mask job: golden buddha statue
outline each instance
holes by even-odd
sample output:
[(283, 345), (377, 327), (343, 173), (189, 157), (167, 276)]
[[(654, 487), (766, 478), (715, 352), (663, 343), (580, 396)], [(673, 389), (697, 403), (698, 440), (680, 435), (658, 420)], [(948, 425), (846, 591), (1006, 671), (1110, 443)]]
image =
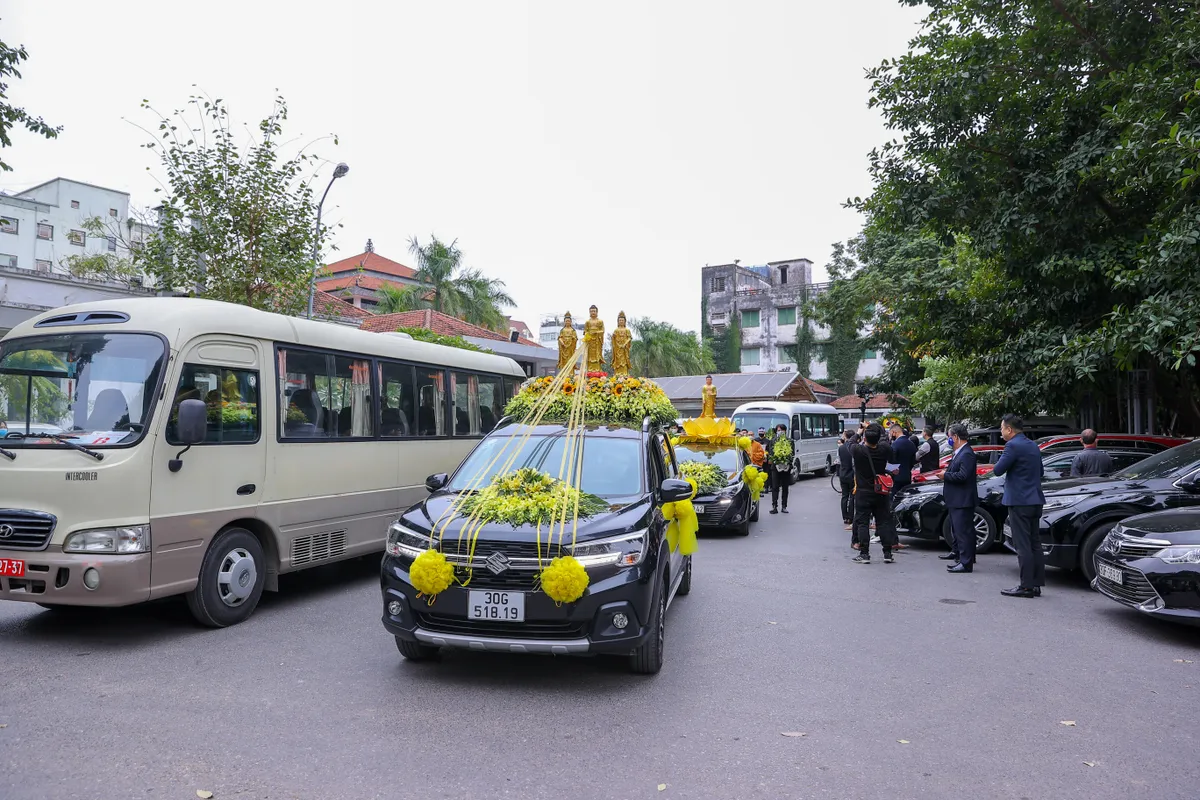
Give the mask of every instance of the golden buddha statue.
[(713, 382), (712, 375), (707, 375), (701, 394), (702, 405), (700, 418), (715, 418), (716, 414), (715, 409), (717, 390)]
[(593, 304), (589, 309), (589, 318), (584, 325), (584, 342), (587, 354), (587, 371), (592, 372), (603, 371), (604, 322), (598, 318), (598, 308)]
[(563, 326), (558, 336), (558, 371), (562, 371), (574, 358), (578, 341), (577, 334), (572, 323), (572, 318), (568, 310), (563, 319)]
[(626, 316), (622, 310), (617, 317), (617, 327), (611, 335), (612, 359), (612, 367), (614, 375), (627, 376), (631, 373), (631, 359), (632, 333), (626, 324)]

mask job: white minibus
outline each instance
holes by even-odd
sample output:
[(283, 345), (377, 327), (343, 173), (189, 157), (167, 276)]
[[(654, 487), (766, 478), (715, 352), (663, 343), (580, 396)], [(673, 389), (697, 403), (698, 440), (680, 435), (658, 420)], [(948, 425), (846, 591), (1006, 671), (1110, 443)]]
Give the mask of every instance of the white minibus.
[(814, 472), (825, 475), (832, 471), (837, 460), (838, 436), (841, 431), (837, 409), (829, 405), (799, 402), (763, 401), (744, 404), (736, 409), (731, 419), (736, 428), (750, 430), (752, 437), (760, 426), (770, 432), (779, 424), (785, 424), (794, 444), (794, 464), (793, 469), (795, 473)]
[(240, 622), (252, 613), (263, 590), (277, 590), (280, 574), (383, 550), (388, 524), (425, 494), (425, 476), (451, 471), (503, 415), (503, 407), (526, 376), (510, 358), (204, 300), (181, 298), (140, 298), (63, 307), (27, 320), (0, 340), (0, 443), (0, 598), (48, 606), (118, 606), (182, 594), (199, 622), (216, 628)]

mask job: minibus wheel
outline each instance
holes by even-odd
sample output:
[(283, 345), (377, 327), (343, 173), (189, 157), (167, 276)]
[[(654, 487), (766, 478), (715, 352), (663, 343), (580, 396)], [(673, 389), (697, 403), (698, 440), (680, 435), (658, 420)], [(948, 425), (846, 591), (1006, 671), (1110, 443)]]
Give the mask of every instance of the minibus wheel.
[(266, 567), (263, 549), (258, 539), (246, 530), (239, 528), (229, 528), (217, 535), (210, 544), (202, 563), (197, 585), (186, 597), (188, 606), (195, 619), (203, 625), (216, 628), (229, 626), (242, 622), (253, 613), (262, 595), (266, 577)]

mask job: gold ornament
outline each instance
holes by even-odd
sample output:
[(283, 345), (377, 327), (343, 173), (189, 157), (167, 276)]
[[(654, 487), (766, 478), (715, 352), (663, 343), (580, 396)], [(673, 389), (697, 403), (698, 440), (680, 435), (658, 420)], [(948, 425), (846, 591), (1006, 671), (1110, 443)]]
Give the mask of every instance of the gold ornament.
[(577, 333), (573, 327), (571, 315), (568, 310), (563, 319), (563, 326), (558, 336), (558, 371), (562, 371), (572, 360), (575, 354), (578, 341)]
[(598, 308), (593, 304), (589, 310), (589, 317), (584, 326), (584, 342), (587, 354), (587, 372), (600, 372), (603, 368), (603, 348), (605, 336), (603, 321), (598, 318)]
[(623, 311), (618, 314), (617, 327), (611, 335), (613, 373), (618, 376), (626, 376), (630, 374), (631, 364), (632, 331), (626, 326), (626, 318)]
[(702, 389), (702, 405), (700, 418), (715, 418), (716, 414), (715, 409), (717, 394), (717, 390), (712, 380), (712, 376), (706, 376), (706, 382)]

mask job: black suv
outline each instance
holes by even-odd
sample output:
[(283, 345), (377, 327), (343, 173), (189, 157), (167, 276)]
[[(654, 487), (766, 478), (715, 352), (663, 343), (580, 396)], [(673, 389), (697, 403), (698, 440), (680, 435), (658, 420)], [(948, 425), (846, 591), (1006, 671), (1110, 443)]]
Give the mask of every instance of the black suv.
[[(510, 457), (512, 447), (496, 458), (513, 437), (527, 437), (509, 469), (531, 467), (556, 477), (562, 461), (567, 428), (561, 424), (524, 425), (506, 419), (477, 445), (452, 476), (432, 475), (426, 483), (432, 495), (408, 510), (390, 527), (381, 572), (383, 624), (407, 660), (426, 660), (443, 648), (522, 653), (571, 654), (615, 654), (628, 656), (632, 672), (656, 674), (663, 664), (665, 613), (673, 597), (691, 591), (692, 558), (669, 550), (662, 504), (689, 498), (692, 486), (681, 479), (669, 439), (647, 420), (640, 429), (614, 425), (587, 427), (583, 443), (582, 490), (608, 501), (610, 510), (579, 521), (573, 548), (569, 520), (561, 554), (571, 553), (589, 572), (589, 585), (580, 600), (560, 605), (535, 587), (539, 568), (560, 552), (558, 542), (550, 549), (543, 529), (540, 554), (535, 527), (488, 523), (480, 530), (473, 554), (457, 539), (462, 520), (451, 523), (440, 545), (460, 581), (437, 596), (432, 606), (411, 586), (408, 571), (417, 554), (438, 544), (429, 535), (459, 493), (472, 485), (485, 485)], [(502, 603), (506, 608), (505, 619), (485, 618), (484, 612)]]

